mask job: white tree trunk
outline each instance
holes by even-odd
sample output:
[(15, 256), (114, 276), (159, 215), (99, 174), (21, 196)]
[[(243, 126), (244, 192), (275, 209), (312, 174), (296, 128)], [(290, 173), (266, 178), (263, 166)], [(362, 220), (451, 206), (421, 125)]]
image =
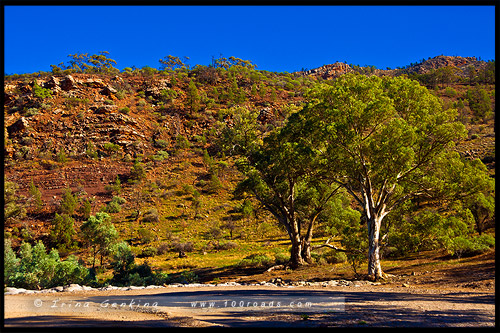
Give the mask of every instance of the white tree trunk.
[(369, 277), (375, 280), (378, 279), (383, 278), (383, 274), (380, 261), (380, 245), (379, 241), (380, 237), (380, 230), (382, 218), (377, 216), (374, 216), (368, 219), (368, 235), (369, 239), (368, 260), (368, 273)]

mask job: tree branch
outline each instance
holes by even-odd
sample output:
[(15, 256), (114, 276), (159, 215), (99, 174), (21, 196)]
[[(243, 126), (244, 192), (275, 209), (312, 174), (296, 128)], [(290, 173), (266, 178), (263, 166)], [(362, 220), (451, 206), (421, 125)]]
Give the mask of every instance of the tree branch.
[(330, 238), (328, 238), (324, 244), (316, 245), (311, 247), (311, 250), (315, 250), (320, 248), (327, 247), (333, 249), (337, 251), (344, 252), (350, 252), (344, 249), (339, 248), (331, 244), (329, 244), (330, 239), (331, 241), (331, 236)]

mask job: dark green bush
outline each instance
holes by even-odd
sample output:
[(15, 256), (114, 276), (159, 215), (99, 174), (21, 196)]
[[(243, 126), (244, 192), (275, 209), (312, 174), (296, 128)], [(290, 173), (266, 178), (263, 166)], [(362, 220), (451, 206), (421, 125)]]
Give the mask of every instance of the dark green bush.
[(115, 246), (112, 264), (114, 272), (111, 282), (116, 285), (158, 285), (162, 285), (168, 282), (169, 278), (167, 274), (160, 271), (155, 271), (146, 263), (137, 266), (134, 261), (134, 256), (129, 245), (123, 241)]

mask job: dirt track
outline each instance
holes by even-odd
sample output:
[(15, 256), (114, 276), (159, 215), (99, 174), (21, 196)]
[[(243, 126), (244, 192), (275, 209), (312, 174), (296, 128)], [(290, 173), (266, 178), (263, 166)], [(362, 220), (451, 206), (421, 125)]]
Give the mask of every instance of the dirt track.
[[(30, 327), (39, 326), (86, 327), (90, 326), (125, 327), (201, 327), (218, 326), (241, 327), (326, 327), (365, 326), (396, 327), (491, 327), (495, 325), (495, 295), (493, 291), (477, 291), (424, 289), (416, 287), (375, 286), (347, 287), (293, 287), (236, 286), (232, 287), (187, 287), (175, 288), (169, 287), (148, 290), (67, 292), (53, 294), (5, 295), (5, 327)], [(333, 298), (341, 303), (339, 308), (326, 303)], [(206, 302), (202, 307), (201, 302)]]

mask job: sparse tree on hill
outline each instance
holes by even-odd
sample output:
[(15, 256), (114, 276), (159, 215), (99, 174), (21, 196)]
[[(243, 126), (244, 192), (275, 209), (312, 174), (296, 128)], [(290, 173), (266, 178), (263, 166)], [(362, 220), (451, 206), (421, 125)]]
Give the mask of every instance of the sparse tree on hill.
[(191, 114), (193, 114), (199, 110), (200, 106), (200, 98), (198, 90), (194, 81), (190, 80), (187, 93), (187, 104), (190, 110)]

